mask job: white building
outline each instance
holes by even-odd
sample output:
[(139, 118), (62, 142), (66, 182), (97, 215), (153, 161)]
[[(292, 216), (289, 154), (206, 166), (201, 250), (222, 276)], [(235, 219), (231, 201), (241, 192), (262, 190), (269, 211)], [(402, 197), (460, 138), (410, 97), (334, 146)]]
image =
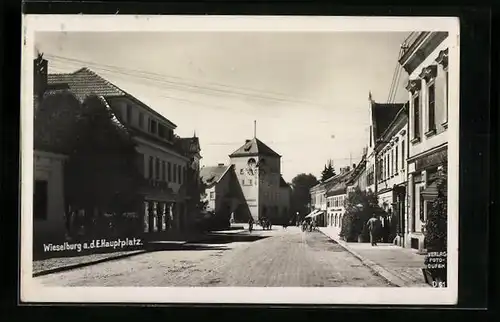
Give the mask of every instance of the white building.
[[(186, 182), (188, 177), (187, 172), (188, 167), (198, 166), (200, 157), (198, 143), (196, 151), (183, 151), (183, 141), (173, 133), (177, 126), (154, 110), (133, 96), (119, 88), (87, 68), (82, 68), (72, 73), (60, 74), (49, 74), (39, 78), (39, 82), (44, 86), (53, 87), (64, 87), (82, 102), (87, 96), (94, 95), (100, 97), (111, 110), (120, 124), (126, 127), (137, 144), (138, 166), (144, 177), (144, 181), (141, 187), (141, 191), (143, 202), (135, 208), (135, 213), (143, 217), (143, 229), (145, 233), (150, 233), (163, 231), (173, 228), (179, 230), (187, 228), (189, 221), (187, 217), (188, 189)], [(47, 64), (45, 60), (45, 71)]]
[(447, 161), (448, 123), (449, 94), (448, 89), (448, 32), (416, 32), (411, 34), (409, 38), (404, 45), (404, 51), (398, 61), (409, 75), (409, 80), (407, 88), (410, 102), (409, 115), (409, 126), (408, 175), (408, 215), (405, 223), (406, 241), (405, 246), (421, 251), (425, 249), (424, 240), (425, 223), (427, 216), (429, 198), (436, 197), (435, 179), (438, 173), (438, 168)]
[(238, 221), (248, 221), (248, 212), (256, 221), (264, 217), (269, 218), (274, 224), (280, 224), (287, 222), (291, 219), (290, 208), (290, 187), (283, 179), (281, 173), (281, 156), (257, 138), (247, 140), (240, 148), (229, 155), (231, 164), (234, 168), (239, 185), (246, 202), (237, 209), (235, 215)]
[(397, 235), (396, 244), (404, 246), (404, 225), (406, 213), (406, 188), (407, 172), (406, 160), (408, 148), (408, 105), (406, 104), (399, 110), (394, 118), (386, 129), (380, 136), (378, 143), (376, 147), (377, 163), (379, 165), (377, 179), (377, 193), (379, 204), (389, 215), (388, 219), (392, 232), (391, 234)]

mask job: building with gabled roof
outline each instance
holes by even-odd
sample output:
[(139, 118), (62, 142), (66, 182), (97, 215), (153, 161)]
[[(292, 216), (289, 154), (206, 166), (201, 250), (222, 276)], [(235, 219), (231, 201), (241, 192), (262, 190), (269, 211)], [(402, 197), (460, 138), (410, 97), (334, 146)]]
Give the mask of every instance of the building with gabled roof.
[(245, 199), (245, 204), (241, 204), (235, 212), (235, 219), (248, 221), (248, 213), (256, 221), (266, 217), (276, 224), (283, 223), (288, 223), (291, 217), (290, 210), (290, 199), (291, 191), (289, 186), (283, 179), (281, 173), (281, 156), (268, 146), (256, 137), (246, 140), (244, 144), (229, 155), (231, 164), (234, 168), (235, 173)]
[[(137, 146), (137, 164), (144, 177), (143, 185), (140, 189), (143, 193), (143, 201), (133, 212), (144, 220), (143, 229), (146, 234), (165, 231), (171, 229), (182, 230), (188, 228), (191, 223), (189, 209), (190, 203), (198, 203), (199, 198), (189, 193), (193, 184), (198, 184), (199, 162), (201, 158), (198, 138), (180, 138), (174, 134), (175, 124), (138, 99), (91, 70), (87, 68), (82, 68), (72, 73), (52, 74), (47, 73), (47, 61), (40, 56), (38, 61), (35, 65), (35, 80), (36, 88), (34, 92), (35, 108), (39, 106), (45, 92), (64, 90), (72, 94), (78, 101), (83, 102), (87, 96), (98, 96), (107, 107), (111, 109), (117, 124), (121, 125), (131, 135)], [(194, 174), (190, 176), (191, 169)]]

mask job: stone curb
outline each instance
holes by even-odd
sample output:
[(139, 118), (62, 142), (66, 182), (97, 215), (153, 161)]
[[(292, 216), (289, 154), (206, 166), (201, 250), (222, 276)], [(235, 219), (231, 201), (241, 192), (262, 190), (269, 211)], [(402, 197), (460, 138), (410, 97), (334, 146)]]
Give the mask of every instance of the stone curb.
[(333, 240), (358, 259), (366, 266), (379, 275), (385, 279), (391, 284), (397, 287), (408, 287), (408, 284), (411, 284), (404, 279), (389, 271), (380, 265), (370, 260), (365, 258), (359, 254), (350, 247), (344, 242), (329, 235), (320, 229), (321, 233), (322, 233), (330, 239)]
[(33, 277), (37, 277), (51, 274), (66, 271), (84, 267), (93, 265), (105, 262), (121, 259), (138, 255), (148, 252), (147, 250), (139, 250), (132, 253), (124, 254), (116, 256), (112, 256), (103, 258), (97, 260), (91, 261), (70, 265), (57, 267), (33, 273)]

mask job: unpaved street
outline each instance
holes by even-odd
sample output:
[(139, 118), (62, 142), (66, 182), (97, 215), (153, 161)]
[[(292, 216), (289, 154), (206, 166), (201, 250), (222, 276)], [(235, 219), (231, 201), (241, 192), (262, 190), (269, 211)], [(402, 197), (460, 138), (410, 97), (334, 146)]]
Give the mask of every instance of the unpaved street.
[(290, 227), (286, 230), (281, 227), (273, 227), (273, 231), (260, 231), (225, 234), (215, 240), (205, 243), (188, 244), (173, 250), (162, 250), (64, 272), (38, 277), (37, 281), (47, 286), (224, 286), (252, 286), (259, 287), (272, 286), (293, 287), (373, 286), (377, 287), (390, 286), (382, 277), (376, 275), (348, 252), (319, 232), (303, 233), (296, 227)]

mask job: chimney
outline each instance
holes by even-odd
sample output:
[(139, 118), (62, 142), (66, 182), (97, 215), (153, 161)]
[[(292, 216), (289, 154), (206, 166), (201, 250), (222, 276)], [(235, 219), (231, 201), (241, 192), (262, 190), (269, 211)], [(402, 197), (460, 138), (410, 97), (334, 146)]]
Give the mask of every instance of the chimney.
[(43, 58), (43, 54), (38, 54), (36, 59), (34, 61), (34, 94), (41, 100), (45, 91), (47, 87), (48, 69), (48, 61)]
[(249, 143), (251, 140), (250, 139), (246, 139), (245, 142), (245, 143)]
[(352, 169), (355, 169), (356, 168), (356, 164), (353, 163), (352, 165)]

